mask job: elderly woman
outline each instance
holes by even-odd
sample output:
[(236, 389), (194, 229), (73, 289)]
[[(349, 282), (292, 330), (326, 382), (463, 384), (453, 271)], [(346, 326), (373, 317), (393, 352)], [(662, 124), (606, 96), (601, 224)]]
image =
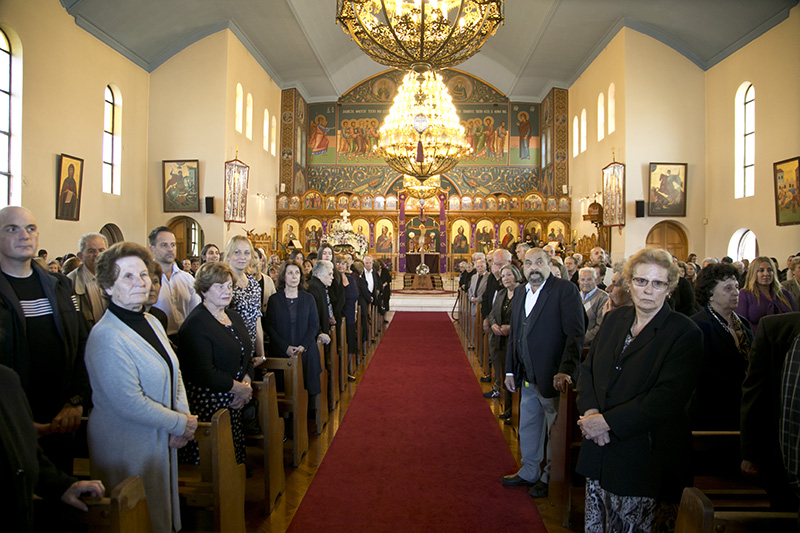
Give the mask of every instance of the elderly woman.
[(739, 430), (742, 383), (746, 374), (748, 355), (753, 339), (753, 334), (748, 320), (735, 312), (739, 302), (738, 272), (735, 267), (725, 264), (711, 264), (702, 270), (698, 276), (695, 290), (698, 303), (703, 307), (701, 311), (691, 317), (704, 334), (704, 354), (696, 391), (690, 405), (690, 413), (693, 430)]
[[(235, 310), (227, 308), (232, 300), (234, 276), (231, 268), (224, 262), (202, 264), (195, 279), (195, 290), (202, 300), (202, 304), (195, 307), (182, 324), (178, 333), (178, 356), (184, 371), (190, 408), (204, 422), (209, 422), (218, 409), (229, 408), (231, 417), (231, 425), (237, 462), (243, 464), (246, 458), (244, 436), (241, 417), (241, 409), (252, 397), (251, 383), (253, 374), (252, 347), (248, 330), (243, 319)], [(195, 440), (181, 452), (181, 461), (192, 464), (199, 464), (199, 451)]]
[(130, 475), (142, 476), (153, 528), (159, 532), (181, 529), (177, 481), (177, 448), (184, 446), (192, 437), (197, 426), (197, 417), (190, 414), (178, 360), (171, 348), (164, 329), (156, 319), (142, 311), (150, 291), (151, 279), (147, 266), (151, 260), (149, 252), (138, 244), (123, 242), (112, 246), (97, 258), (96, 265), (96, 279), (109, 303), (108, 309), (92, 330), (86, 345), (85, 358), (93, 392), (93, 407), (88, 424), (88, 439), (93, 477), (99, 477), (107, 487), (113, 487)]
[(491, 362), (494, 369), (494, 382), (492, 391), (485, 393), (483, 397), (492, 398), (498, 398), (503, 390), (503, 412), (498, 417), (508, 421), (511, 416), (512, 403), (510, 393), (503, 389), (503, 382), (506, 376), (505, 365), (508, 338), (510, 331), (512, 303), (515, 289), (524, 282), (524, 278), (516, 266), (510, 264), (502, 267), (500, 273), (500, 281), (504, 290), (499, 288), (490, 312), (487, 317), (492, 333), (489, 340), (489, 346)]
[(269, 339), (269, 357), (289, 357), (301, 354), (305, 387), (310, 395), (319, 394), (321, 390), (319, 377), (321, 373), (320, 357), (317, 348), (316, 339), (320, 328), (318, 314), (313, 296), (301, 290), (302, 275), (299, 264), (288, 260), (281, 267), (278, 277), (277, 292), (270, 298), (265, 318), (265, 322)]
[(796, 311), (797, 307), (789, 292), (782, 288), (775, 273), (776, 271), (774, 263), (770, 258), (762, 256), (753, 260), (748, 271), (745, 286), (740, 292), (739, 302), (735, 312), (748, 319), (754, 328), (763, 316)]
[(569, 274), (565, 266), (560, 258), (551, 258), (550, 267), (551, 273), (556, 277), (563, 279), (570, 280)]
[(347, 258), (343, 255), (336, 255), (335, 260), (336, 269), (340, 273), (344, 297), (344, 306), (343, 315), (345, 320), (348, 352), (348, 380), (355, 381), (354, 373), (356, 356), (358, 352), (357, 326), (356, 319), (356, 306), (358, 302), (359, 296), (358, 282), (355, 275), (349, 271)]
[(666, 302), (669, 293), (677, 284), (679, 270), (666, 250), (644, 249), (632, 256), (625, 266), (622, 274), (630, 290), (633, 306), (620, 308), (608, 313), (580, 370), (577, 403), (581, 417), (578, 423), (585, 437), (579, 456), (577, 471), (586, 477), (586, 531), (668, 531), (673, 526), (682, 489), (691, 483), (688, 458), (690, 434), (685, 408), (693, 390), (702, 355), (702, 335), (698, 327), (687, 317), (672, 310)]
[(246, 272), (250, 267), (254, 253), (252, 245), (248, 238), (238, 234), (229, 240), (225, 249), (224, 260), (230, 267), (234, 281), (232, 298), (229, 306), (240, 315), (247, 328), (251, 348), (254, 352), (255, 358), (254, 365), (260, 365), (264, 359), (264, 335), (261, 322), (262, 310), (262, 290), (257, 280), (250, 274)]
[(202, 249), (200, 254), (201, 264), (204, 264), (208, 262), (212, 262), (211, 263), (220, 261), (221, 257), (220, 251), (218, 247), (214, 244), (206, 244)]

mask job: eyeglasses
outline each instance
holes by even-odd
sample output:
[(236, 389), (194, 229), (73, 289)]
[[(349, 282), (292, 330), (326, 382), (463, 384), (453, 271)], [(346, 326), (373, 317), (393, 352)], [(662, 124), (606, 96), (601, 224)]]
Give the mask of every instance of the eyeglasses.
[(632, 282), (634, 286), (642, 288), (647, 287), (648, 283), (656, 290), (662, 290), (666, 289), (669, 285), (669, 283), (664, 281), (658, 280), (649, 280), (645, 278), (637, 277), (633, 277)]

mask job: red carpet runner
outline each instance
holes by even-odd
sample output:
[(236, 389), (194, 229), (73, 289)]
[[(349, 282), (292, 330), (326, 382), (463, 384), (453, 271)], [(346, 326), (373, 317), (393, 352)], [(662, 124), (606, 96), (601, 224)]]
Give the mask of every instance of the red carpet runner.
[(381, 343), (330, 447), (290, 526), (289, 531), (393, 531), (546, 531), (532, 499), (525, 490), (504, 488), (500, 482), (500, 475), (516, 471), (516, 465), (495, 419), (481, 395), (481, 389), (464, 354), (453, 326), (445, 313), (397, 313)]

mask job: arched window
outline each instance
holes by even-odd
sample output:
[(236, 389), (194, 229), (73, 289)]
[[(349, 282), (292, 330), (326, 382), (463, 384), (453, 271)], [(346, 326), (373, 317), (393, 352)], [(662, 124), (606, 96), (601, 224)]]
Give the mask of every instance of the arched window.
[(111, 85), (107, 85), (104, 92), (104, 116), (102, 154), (102, 190), (104, 193), (121, 195), (120, 171), (121, 149), (120, 151), (121, 99), (119, 90)]
[(253, 101), (252, 94), (248, 92), (247, 97), (246, 120), (246, 128), (245, 132), (247, 139), (252, 140), (253, 122)]
[(277, 124), (276, 117), (273, 115), (271, 119), (270, 138), (270, 150), (272, 155), (275, 156), (277, 148)]
[(737, 91), (735, 102), (735, 142), (734, 153), (735, 161), (734, 184), (734, 198), (740, 198), (754, 196), (755, 160), (755, 88), (750, 82), (744, 82)]
[(610, 83), (608, 90), (608, 118), (607, 122), (608, 128), (608, 134), (614, 133), (615, 129), (615, 83)]
[(745, 228), (739, 228), (732, 236), (729, 242), (728, 251), (727, 255), (737, 261), (744, 259), (751, 261), (758, 256), (758, 250), (757, 239), (755, 233), (749, 229)]
[(604, 96), (601, 92), (598, 97), (597, 110), (597, 140), (600, 141), (604, 139), (605, 133), (605, 115)]
[(237, 83), (236, 90), (236, 96), (235, 123), (235, 128), (237, 132), (242, 133), (243, 131), (243, 91), (241, 83)]
[(266, 108), (264, 111), (264, 140), (263, 138), (264, 150), (265, 152), (269, 152), (269, 112)]
[(581, 118), (580, 141), (580, 152), (582, 153), (586, 151), (587, 147), (587, 113), (585, 107), (581, 112)]
[(573, 142), (572, 153), (573, 157), (577, 157), (579, 154), (579, 150), (580, 146), (579, 141), (580, 137), (580, 131), (579, 127), (578, 116), (576, 115), (573, 119)]
[(12, 56), (10, 43), (5, 33), (0, 29), (0, 208), (11, 205), (11, 183), (12, 179), (11, 168), (11, 140), (12, 136), (11, 117)]

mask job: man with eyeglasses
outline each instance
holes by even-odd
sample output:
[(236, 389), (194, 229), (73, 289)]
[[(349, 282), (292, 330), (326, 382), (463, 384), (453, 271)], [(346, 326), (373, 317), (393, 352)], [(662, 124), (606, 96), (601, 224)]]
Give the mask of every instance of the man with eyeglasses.
[[(525, 254), (523, 270), (527, 283), (516, 288), (512, 301), (511, 324), (507, 351), (505, 387), (513, 393), (519, 387), (521, 391), (519, 432), (522, 466), (517, 473), (501, 477), (502, 484), (509, 486), (531, 486), (528, 493), (535, 498), (547, 496), (550, 465), (549, 433), (556, 419), (559, 395), (571, 386), (582, 349), (585, 329), (584, 312), (577, 287), (570, 281), (551, 276), (549, 256), (542, 248), (533, 248)], [(540, 465), (545, 455), (545, 442), (548, 438), (546, 467), (541, 470)]]
[(84, 402), (89, 399), (90, 389), (83, 357), (87, 333), (86, 325), (72, 298), (72, 284), (67, 277), (59, 273), (50, 273), (32, 260), (38, 247), (39, 232), (35, 218), (28, 209), (21, 207), (7, 207), (0, 210), (0, 324), (3, 333), (0, 343), (0, 363), (16, 371), (30, 404), (40, 443), (46, 455), (64, 472), (71, 474), (73, 469), (74, 432), (80, 425)]

